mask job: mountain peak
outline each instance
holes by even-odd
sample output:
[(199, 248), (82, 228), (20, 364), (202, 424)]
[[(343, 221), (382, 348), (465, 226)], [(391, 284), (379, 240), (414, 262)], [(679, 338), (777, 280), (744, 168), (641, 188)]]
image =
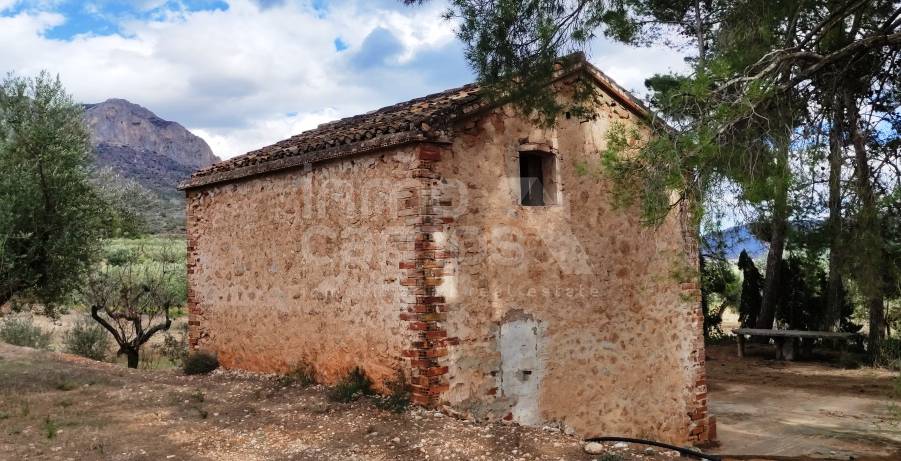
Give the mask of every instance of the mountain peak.
[(95, 146), (107, 145), (116, 146), (126, 146), (139, 150), (155, 152), (178, 163), (194, 169), (200, 168), (219, 161), (205, 141), (190, 132), (178, 123), (162, 119), (145, 107), (120, 98), (111, 98), (101, 103), (85, 105), (85, 121), (92, 134), (92, 141)]
[[(150, 203), (142, 206), (141, 214), (151, 232), (184, 232), (184, 194), (176, 189), (178, 183), (188, 178), (193, 171), (219, 161), (205, 141), (191, 133), (178, 123), (162, 119), (146, 108), (124, 99), (112, 98), (100, 103), (84, 105), (84, 121), (90, 132), (94, 150), (94, 163), (97, 169), (97, 180), (108, 181), (134, 181), (157, 198)], [(102, 171), (113, 170), (116, 176), (103, 175)]]

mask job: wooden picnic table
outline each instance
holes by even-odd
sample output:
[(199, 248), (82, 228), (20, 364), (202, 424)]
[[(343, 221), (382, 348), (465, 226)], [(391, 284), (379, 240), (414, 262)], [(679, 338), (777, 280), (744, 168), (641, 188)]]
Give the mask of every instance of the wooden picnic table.
[(847, 344), (848, 340), (857, 338), (859, 336), (855, 333), (816, 331), (794, 330), (763, 329), (748, 328), (739, 328), (731, 331), (738, 337), (738, 354), (739, 358), (744, 357), (746, 336), (772, 338), (776, 346), (777, 356), (778, 360), (785, 360), (784, 346), (786, 339), (791, 340), (792, 347), (790, 360), (795, 360), (799, 357), (800, 351), (800, 339), (825, 339), (838, 340), (842, 351)]

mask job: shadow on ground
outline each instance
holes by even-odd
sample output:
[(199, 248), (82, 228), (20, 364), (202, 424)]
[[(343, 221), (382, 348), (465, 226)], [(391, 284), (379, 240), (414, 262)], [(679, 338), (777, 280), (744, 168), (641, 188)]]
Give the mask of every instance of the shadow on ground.
[(829, 362), (787, 362), (774, 360), (773, 348), (763, 345), (750, 345), (746, 359), (738, 360), (734, 345), (708, 346), (708, 377), (711, 412), (717, 416), (718, 437), (722, 445), (716, 451), (720, 453), (843, 459), (868, 457), (901, 460), (901, 422), (892, 417), (894, 375), (888, 371), (870, 368), (843, 369)]

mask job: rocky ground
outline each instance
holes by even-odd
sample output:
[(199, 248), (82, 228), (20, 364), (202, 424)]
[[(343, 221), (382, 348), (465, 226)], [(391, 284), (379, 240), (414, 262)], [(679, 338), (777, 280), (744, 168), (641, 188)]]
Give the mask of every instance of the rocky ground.
[[(677, 453), (638, 445), (608, 443), (586, 447), (579, 439), (553, 428), (525, 428), (505, 423), (477, 424), (416, 408), (399, 413), (381, 409), (366, 399), (351, 403), (330, 402), (322, 386), (305, 387), (285, 378), (219, 370), (207, 376), (184, 376), (177, 370), (130, 370), (118, 365), (92, 361), (58, 353), (37, 351), (0, 343), (0, 460), (508, 460), (672, 460)], [(763, 349), (742, 362), (735, 359), (731, 345), (709, 349), (708, 369), (713, 413), (717, 413), (722, 445), (713, 452), (730, 455), (725, 459), (846, 459), (901, 460), (901, 432), (890, 419), (891, 373), (877, 370), (844, 370), (821, 364), (774, 362)]]
[(305, 387), (277, 377), (219, 370), (208, 376), (185, 377), (175, 370), (129, 370), (116, 365), (90, 361), (76, 357), (0, 344), (0, 460), (163, 460), (167, 459), (252, 460), (559, 460), (670, 460), (678, 454), (637, 445), (607, 443), (590, 449), (588, 454), (578, 439), (551, 428), (524, 428), (510, 424), (475, 424), (421, 409), (411, 409), (400, 413), (379, 409), (366, 399), (347, 404), (330, 402), (322, 386)]

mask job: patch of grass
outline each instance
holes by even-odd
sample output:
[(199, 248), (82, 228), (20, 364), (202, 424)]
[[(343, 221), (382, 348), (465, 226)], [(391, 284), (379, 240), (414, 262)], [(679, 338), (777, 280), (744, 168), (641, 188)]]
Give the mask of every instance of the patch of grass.
[(55, 386), (56, 389), (62, 391), (69, 391), (78, 388), (79, 384), (76, 382), (65, 377), (64, 377), (58, 381)]
[(48, 415), (44, 420), (43, 429), (48, 439), (51, 439), (55, 438), (59, 430), (58, 424), (52, 420)]
[(315, 384), (315, 371), (311, 365), (303, 363), (290, 372), (278, 378), (278, 382), (281, 386), (288, 387), (288, 386), (297, 385), (301, 387), (306, 387)]
[(371, 396), (373, 392), (371, 388), (372, 382), (359, 367), (355, 368), (332, 388), (329, 391), (327, 397), (332, 401), (345, 403), (353, 401), (363, 396)]
[(118, 253), (134, 255), (135, 260), (144, 262), (148, 261), (167, 262), (180, 262), (185, 261), (186, 249), (186, 242), (184, 238), (175, 237), (147, 236), (147, 237), (131, 239), (127, 238), (120, 238), (108, 239), (104, 241), (104, 255), (106, 260), (110, 254)]
[(198, 389), (193, 392), (190, 396), (190, 400), (191, 400), (198, 403), (203, 403), (205, 400), (205, 393), (202, 391)]
[(376, 407), (385, 410), (400, 413), (406, 411), (410, 404), (410, 390), (405, 375), (399, 370), (394, 380), (386, 383), (388, 394), (384, 396), (377, 396), (373, 397), (373, 402)]
[(163, 352), (161, 345), (157, 345), (149, 346), (145, 344), (141, 351), (139, 364), (139, 368), (146, 370), (156, 370), (180, 367), (183, 365), (173, 363)]
[(218, 360), (215, 355), (204, 351), (199, 351), (189, 355), (184, 362), (183, 370), (186, 375), (206, 374), (211, 372), (219, 366)]
[(41, 349), (49, 349), (52, 337), (52, 333), (46, 332), (38, 326), (34, 324), (31, 317), (12, 317), (4, 320), (0, 325), (0, 340), (13, 345)]
[(169, 331), (165, 332), (163, 344), (159, 346), (161, 354), (169, 360), (174, 366), (183, 367), (189, 352), (188, 341), (188, 324), (185, 322), (176, 327), (174, 335)]

